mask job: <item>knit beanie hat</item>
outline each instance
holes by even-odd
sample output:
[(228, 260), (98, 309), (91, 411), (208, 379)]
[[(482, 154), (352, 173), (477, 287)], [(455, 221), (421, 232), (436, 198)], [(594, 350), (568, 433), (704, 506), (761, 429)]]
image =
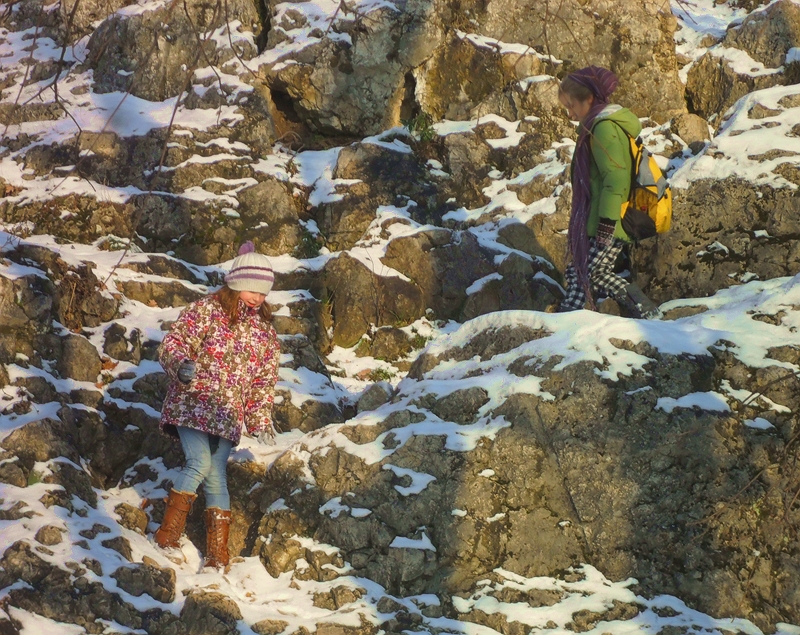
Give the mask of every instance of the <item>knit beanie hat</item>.
[(272, 288), (274, 280), (274, 274), (269, 260), (266, 256), (256, 253), (254, 245), (251, 241), (247, 241), (239, 247), (238, 255), (233, 261), (232, 267), (225, 277), (225, 284), (234, 291), (247, 291), (267, 295)]

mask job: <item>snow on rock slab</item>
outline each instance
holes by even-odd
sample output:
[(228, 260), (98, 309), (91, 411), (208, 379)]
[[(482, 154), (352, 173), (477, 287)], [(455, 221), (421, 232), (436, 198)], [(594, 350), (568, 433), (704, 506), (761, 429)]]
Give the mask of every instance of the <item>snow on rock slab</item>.
[[(634, 577), (645, 594), (673, 593), (693, 606), (721, 615), (755, 615), (766, 624), (779, 614), (759, 612), (759, 597), (786, 598), (800, 570), (753, 556), (752, 545), (779, 547), (790, 539), (782, 511), (793, 495), (791, 470), (782, 457), (793, 430), (793, 413), (799, 406), (795, 361), (775, 351), (779, 346), (799, 347), (800, 277), (741, 286), (702, 300), (705, 311), (669, 322), (638, 321), (586, 312), (557, 315), (534, 312), (500, 312), (474, 319), (429, 345), (388, 403), (342, 424), (311, 433), (289, 449), (267, 472), (264, 504), (281, 496), (285, 510), (269, 513), (272, 535), (281, 534), (281, 515), (291, 515), (292, 532), (300, 528), (337, 549), (354, 574), (375, 580), (393, 594), (464, 593), (499, 567), (521, 577), (551, 576), (578, 563), (589, 563), (614, 581)], [(458, 408), (440, 406), (461, 393), (470, 416), (458, 421)], [(371, 513), (324, 513), (333, 498), (338, 504)], [(752, 581), (753, 566), (766, 573), (764, 587)], [(769, 580), (779, 565), (786, 581), (774, 586)], [(716, 557), (721, 540), (726, 546), (724, 562)], [(769, 464), (775, 474), (765, 481), (763, 469)]]

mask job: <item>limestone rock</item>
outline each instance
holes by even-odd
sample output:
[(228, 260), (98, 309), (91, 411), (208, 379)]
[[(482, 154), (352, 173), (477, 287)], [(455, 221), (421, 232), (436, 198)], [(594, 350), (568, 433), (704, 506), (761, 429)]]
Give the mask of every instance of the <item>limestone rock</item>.
[(128, 3), (128, 0), (113, 0), (109, 2), (102, 0), (92, 0), (86, 1), (68, 0), (59, 6), (60, 19), (66, 24), (70, 17), (72, 29), (70, 41), (75, 41), (92, 32), (93, 23), (103, 20)]
[(710, 139), (709, 127), (707, 122), (702, 118), (697, 115), (686, 113), (675, 118), (672, 123), (672, 129), (690, 148), (694, 144), (701, 144)]
[[(722, 181), (705, 180), (694, 182), (687, 190), (679, 192), (674, 201), (674, 223), (670, 232), (643, 243), (633, 251), (633, 260), (639, 282), (647, 287), (647, 291), (655, 301), (660, 302), (680, 297), (705, 297), (754, 275), (761, 279), (793, 275), (800, 269), (800, 257), (794, 237), (800, 229), (798, 222), (797, 199), (790, 191), (762, 188), (755, 190), (749, 183), (734, 179)], [(760, 238), (755, 235), (756, 230), (765, 230), (767, 234)], [(723, 215), (726, 220), (723, 226), (719, 221)]]
[(357, 411), (361, 412), (375, 409), (387, 402), (391, 396), (391, 392), (382, 384), (377, 383), (369, 386), (362, 394), (359, 398), (357, 404)]
[[(194, 29), (201, 32), (220, 27), (225, 18), (203, 3), (195, 1), (187, 3), (188, 15), (180, 8), (168, 7), (124, 17), (115, 15), (103, 22), (92, 34), (89, 41), (89, 64), (94, 70), (95, 92), (110, 92), (116, 90), (130, 90), (135, 96), (154, 101), (161, 101), (181, 94), (191, 76), (186, 70), (206, 65), (199, 49)], [(238, 18), (247, 29), (259, 22), (254, 4), (236, 0), (229, 5), (228, 12)], [(217, 58), (214, 41), (204, 43), (204, 54), (211, 59)]]
[(58, 371), (62, 377), (74, 379), (80, 381), (86, 381), (94, 383), (97, 379), (102, 367), (100, 356), (95, 347), (84, 337), (74, 334), (70, 334), (64, 338), (61, 358), (57, 362)]
[(411, 0), (399, 14), (393, 9), (382, 7), (369, 13), (369, 19), (358, 22), (344, 21), (336, 26), (347, 34), (349, 40), (324, 38), (321, 30), (310, 29), (305, 23), (283, 24), (269, 33), (268, 49), (276, 48), (284, 38), (304, 29), (318, 40), (295, 55), (293, 64), (282, 64), (270, 71), (270, 87), (274, 93), (289, 95), (294, 112), (314, 131), (343, 134), (372, 134), (399, 124), (401, 106), (406, 95), (407, 75), (431, 53), (440, 39), (441, 24), (432, 18), (433, 8), (427, 3)]
[(377, 276), (359, 261), (345, 253), (325, 265), (325, 286), (333, 300), (333, 343), (345, 347), (354, 346), (372, 324), (379, 326), (410, 323), (425, 314), (424, 298), (419, 288), (414, 284), (394, 276)]
[(479, 409), (489, 401), (488, 393), (481, 388), (476, 388), (461, 389), (447, 395), (436, 402), (431, 409), (440, 419), (466, 424), (474, 422)]
[(74, 424), (67, 421), (46, 418), (39, 421), (28, 424), (15, 430), (0, 442), (0, 446), (12, 452), (19, 457), (20, 461), (28, 470), (33, 468), (34, 462), (44, 462), (60, 456), (66, 457), (75, 463), (79, 464), (80, 458), (72, 443), (78, 437), (78, 431)]
[(35, 540), (41, 544), (48, 546), (53, 546), (59, 544), (63, 541), (63, 534), (66, 530), (61, 527), (53, 525), (47, 525), (40, 528), (36, 533)]
[(304, 238), (304, 230), (299, 223), (299, 215), (303, 207), (303, 199), (294, 195), (291, 186), (273, 179), (268, 179), (252, 187), (242, 190), (238, 197), (240, 205), (238, 209), (242, 219), (251, 228), (244, 237), (253, 240), (259, 252), (269, 256), (277, 256), (288, 253), (293, 253), (300, 245)]
[(63, 486), (65, 491), (89, 504), (93, 508), (97, 508), (97, 495), (92, 486), (91, 480), (89, 476), (85, 471), (75, 468), (72, 464), (61, 461), (55, 461), (50, 464), (51, 473), (41, 480), (46, 483), (55, 483)]
[(158, 601), (164, 603), (171, 603), (175, 598), (175, 590), (176, 574), (173, 568), (163, 568), (158, 566), (153, 561), (139, 565), (119, 567), (111, 576), (116, 579), (120, 587), (125, 591), (136, 597), (146, 594)]
[(424, 178), (425, 173), (418, 158), (411, 153), (392, 150), (376, 144), (360, 143), (343, 148), (339, 154), (333, 176), (337, 179), (353, 181), (342, 192), (343, 196), (340, 200), (323, 204), (316, 214), (317, 223), (326, 239), (327, 247), (337, 249), (348, 249), (361, 239), (375, 218), (378, 207), (382, 205), (393, 205), (402, 200), (410, 199), (421, 202), (432, 193)]
[(591, 3), (591, 7), (579, 1), (562, 2), (557, 5), (541, 4), (532, 0), (520, 3), (506, 0), (493, 0), (479, 10), (480, 34), (506, 42), (521, 42), (563, 61), (564, 70), (571, 71), (591, 63), (609, 68), (619, 75), (621, 82), (614, 98), (640, 116), (649, 116), (658, 121), (665, 121), (685, 110), (682, 87), (678, 78), (673, 36), (677, 24), (667, 2), (623, 2), (612, 0)]
[(187, 635), (238, 635), (236, 622), (242, 619), (242, 614), (235, 601), (220, 593), (196, 591), (187, 595), (180, 617), (186, 629)]
[(479, 248), (476, 240), (468, 233), (454, 235), (446, 230), (436, 229), (393, 240), (388, 245), (382, 262), (412, 279), (421, 291), (424, 305), (433, 308), (435, 315), (443, 319), (457, 316), (466, 297), (466, 289), (476, 280), (493, 272), (494, 268)]
[(686, 99), (691, 111), (706, 119), (723, 113), (740, 98), (753, 91), (771, 87), (781, 83), (781, 76), (776, 74), (757, 76), (737, 73), (728, 61), (710, 51), (691, 67), (688, 74), (686, 89)]
[[(273, 419), (279, 431), (299, 430), (307, 432), (321, 428), (331, 423), (341, 422), (343, 416), (339, 405), (330, 401), (318, 399), (305, 399), (298, 405), (294, 404), (289, 392), (277, 388), (276, 393), (277, 400), (273, 408)], [(323, 375), (322, 380), (326, 381)]]
[(143, 303), (149, 306), (157, 306), (164, 308), (178, 306), (184, 306), (199, 299), (206, 294), (202, 292), (191, 288), (178, 281), (174, 281), (163, 283), (151, 281), (141, 282), (134, 280), (123, 280), (116, 283), (118, 288), (126, 297)]
[(162, 197), (154, 195), (134, 197), (133, 201), (139, 220), (136, 230), (139, 234), (147, 238), (157, 239), (161, 241), (169, 241), (180, 237), (188, 232), (190, 228), (190, 219), (188, 211), (185, 207), (173, 203)]
[(723, 41), (723, 45), (746, 51), (751, 57), (768, 68), (777, 68), (784, 64), (787, 52), (800, 44), (800, 7), (789, 0), (780, 0), (764, 10), (752, 12), (739, 26), (729, 29)]
[(393, 362), (409, 354), (412, 349), (412, 343), (406, 333), (402, 330), (398, 328), (389, 326), (378, 329), (372, 336), (372, 340), (369, 348), (369, 352), (371, 356), (377, 359)]
[(127, 503), (121, 503), (116, 506), (114, 510), (120, 517), (120, 525), (132, 531), (136, 531), (142, 535), (146, 534), (148, 519), (146, 514), (142, 509), (133, 506)]

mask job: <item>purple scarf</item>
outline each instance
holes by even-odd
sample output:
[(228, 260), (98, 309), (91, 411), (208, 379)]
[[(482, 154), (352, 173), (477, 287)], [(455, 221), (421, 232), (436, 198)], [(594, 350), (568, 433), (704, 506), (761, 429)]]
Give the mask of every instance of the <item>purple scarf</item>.
[(592, 108), (582, 122), (575, 150), (572, 179), (573, 194), (571, 212), (568, 230), (568, 247), (577, 280), (584, 290), (590, 306), (595, 307), (591, 293), (588, 270), (589, 250), (589, 238), (587, 232), (587, 224), (591, 207), (590, 180), (590, 172), (591, 152), (589, 140), (591, 128), (597, 115), (608, 105), (609, 98), (618, 85), (618, 78), (612, 71), (596, 66), (590, 66), (571, 73), (568, 77), (572, 80), (590, 90), (593, 96)]

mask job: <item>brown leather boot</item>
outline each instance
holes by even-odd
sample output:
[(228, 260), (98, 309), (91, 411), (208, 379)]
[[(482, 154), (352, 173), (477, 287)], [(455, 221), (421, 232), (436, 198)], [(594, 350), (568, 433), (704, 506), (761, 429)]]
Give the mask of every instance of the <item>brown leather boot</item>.
[(227, 566), (229, 562), (228, 545), (229, 530), (231, 521), (231, 511), (213, 507), (206, 510), (207, 550), (204, 566), (217, 568), (218, 569)]
[(161, 526), (156, 532), (154, 536), (156, 543), (162, 548), (178, 547), (180, 537), (183, 532), (188, 514), (197, 495), (192, 493), (170, 490), (168, 499)]

